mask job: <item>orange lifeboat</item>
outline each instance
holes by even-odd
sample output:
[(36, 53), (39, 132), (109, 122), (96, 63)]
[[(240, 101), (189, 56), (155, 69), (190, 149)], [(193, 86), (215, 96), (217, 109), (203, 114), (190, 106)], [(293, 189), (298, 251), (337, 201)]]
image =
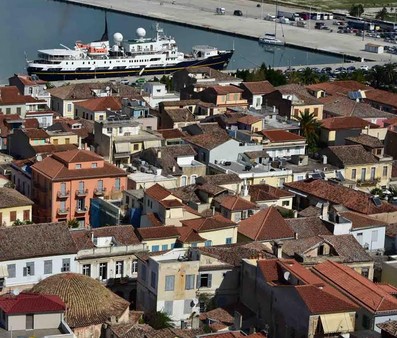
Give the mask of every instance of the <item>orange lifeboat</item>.
[(88, 49), (88, 54), (91, 55), (105, 55), (109, 52), (108, 51), (106, 47), (94, 47), (90, 46)]
[(85, 50), (89, 49), (90, 46), (87, 44), (82, 43), (81, 41), (77, 41), (75, 45), (76, 45), (77, 48), (81, 49), (85, 49)]

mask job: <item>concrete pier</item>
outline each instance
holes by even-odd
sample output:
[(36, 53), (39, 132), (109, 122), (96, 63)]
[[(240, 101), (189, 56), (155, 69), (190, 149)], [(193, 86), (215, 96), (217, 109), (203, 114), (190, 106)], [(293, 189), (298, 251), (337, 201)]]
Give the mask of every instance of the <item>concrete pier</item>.
[[(265, 33), (274, 32), (275, 23), (261, 19), (265, 14), (275, 14), (275, 5), (261, 4), (261, 7), (257, 7), (258, 2), (247, 0), (130, 0), (57, 0), (65, 2), (126, 13), (179, 24), (192, 26), (250, 38), (257, 39)], [(303, 28), (290, 25), (277, 25), (278, 35), (284, 34), (287, 45), (323, 52), (332, 53), (381, 62), (397, 62), (397, 56), (390, 54), (376, 54), (364, 51), (365, 44), (369, 42), (384, 45), (390, 45), (380, 39), (364, 38), (350, 34), (342, 34), (336, 33), (338, 27), (332, 25), (332, 20), (326, 23), (333, 31), (314, 29), (314, 22), (308, 22), (308, 27)], [(224, 7), (227, 15), (217, 15), (215, 11), (217, 7)], [(232, 12), (236, 9), (243, 11), (243, 16), (234, 16)]]

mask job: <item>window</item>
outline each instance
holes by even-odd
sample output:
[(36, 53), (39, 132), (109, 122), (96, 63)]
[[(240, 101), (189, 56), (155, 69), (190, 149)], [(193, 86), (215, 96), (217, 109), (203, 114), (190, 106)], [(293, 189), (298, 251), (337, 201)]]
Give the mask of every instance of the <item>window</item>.
[(194, 289), (194, 281), (195, 275), (186, 275), (185, 278), (185, 290), (189, 290)]
[(162, 251), (168, 250), (168, 245), (166, 244), (164, 245), (162, 245)]
[(11, 108), (6, 108), (6, 114), (11, 114)]
[(91, 163), (91, 168), (97, 168), (97, 163)]
[(70, 112), (72, 111), (72, 104), (67, 104), (67, 111)]
[(232, 244), (232, 238), (228, 237), (230, 238), (226, 238), (226, 244)]
[(357, 238), (356, 238), (360, 245), (363, 245), (363, 233), (361, 232), (362, 233), (357, 233)]
[(187, 177), (185, 176), (181, 176), (181, 186), (186, 186), (187, 184)]
[(131, 273), (134, 274), (138, 272), (138, 264), (137, 260), (135, 260), (132, 262)]
[(368, 316), (364, 315), (363, 314), (362, 321), (362, 325), (364, 329), (369, 329), (370, 327), (370, 318)]
[(100, 263), (99, 266), (99, 276), (100, 280), (106, 280), (107, 278), (107, 263)]
[(289, 202), (290, 201), (282, 201), (282, 206), (287, 206), (288, 207), (290, 205)]
[(382, 176), (386, 177), (388, 174), (388, 166), (383, 166), (383, 169)]
[(369, 277), (369, 269), (367, 268), (362, 268), (361, 271), (361, 275), (367, 278)]
[(21, 113), (21, 108), (19, 107), (17, 107), (17, 114), (20, 115)]
[(159, 245), (153, 245), (152, 248), (152, 252), (156, 252), (159, 251)]
[(191, 245), (191, 247), (197, 247), (198, 243), (196, 242), (192, 242)]
[(66, 272), (70, 271), (70, 260), (68, 257), (67, 259), (63, 259), (62, 261), (62, 265), (61, 272)]
[(65, 144), (70, 144), (70, 138), (65, 138)]
[(139, 144), (133, 144), (133, 150), (139, 150)]
[(10, 221), (12, 222), (16, 221), (16, 211), (11, 211), (10, 214)]
[(195, 184), (196, 182), (197, 175), (191, 175), (190, 180), (190, 184)]
[(27, 262), (25, 267), (23, 269), (23, 276), (34, 276), (34, 262)]
[(192, 310), (191, 303), (192, 305), (192, 300), (190, 299), (185, 299), (184, 302), (184, 314), (190, 314)]
[(285, 178), (280, 178), (279, 181), (279, 187), (283, 187), (285, 182)]
[(374, 242), (378, 241), (378, 230), (372, 230), (371, 235), (371, 242)]
[(174, 291), (175, 280), (175, 276), (171, 275), (169, 275), (165, 277), (165, 291)]
[(44, 263), (44, 274), (52, 274), (52, 260), (45, 260)]
[(8, 278), (15, 278), (16, 276), (16, 265), (14, 264), (9, 264), (8, 266), (7, 264)]
[(81, 164), (76, 164), (75, 167), (75, 169), (81, 169)]
[(198, 275), (197, 282), (197, 286), (198, 288), (202, 287), (206, 287), (210, 288), (212, 283), (212, 275), (210, 274), (200, 274), (202, 275)]
[(151, 271), (151, 279), (150, 284), (152, 288), (156, 288), (156, 273), (153, 271)]
[(56, 145), (58, 145), (58, 139), (54, 138), (53, 140), (53, 144)]
[(207, 240), (206, 242), (205, 240), (205, 246), (207, 247), (212, 246), (212, 241), (211, 240)]
[(30, 210), (24, 210), (23, 213), (23, 221), (30, 221)]
[(84, 181), (81, 181), (79, 182), (79, 186), (78, 190), (80, 194), (84, 193), (84, 190), (85, 186)]
[(164, 311), (168, 316), (172, 316), (173, 312), (173, 301), (165, 301), (164, 304)]
[(375, 180), (375, 175), (376, 169), (375, 167), (371, 167), (370, 178), (372, 181)]
[(351, 179), (356, 179), (356, 169), (352, 169), (351, 174)]
[(121, 186), (120, 187), (121, 183), (120, 178), (116, 178), (115, 181), (115, 190), (119, 191)]
[(91, 276), (91, 264), (84, 264), (82, 268), (82, 274), (87, 276)]
[(115, 265), (116, 275), (120, 275), (123, 276), (124, 264), (124, 262), (122, 261), (116, 261), (116, 267)]
[(361, 180), (364, 181), (366, 177), (366, 168), (362, 168), (361, 171)]

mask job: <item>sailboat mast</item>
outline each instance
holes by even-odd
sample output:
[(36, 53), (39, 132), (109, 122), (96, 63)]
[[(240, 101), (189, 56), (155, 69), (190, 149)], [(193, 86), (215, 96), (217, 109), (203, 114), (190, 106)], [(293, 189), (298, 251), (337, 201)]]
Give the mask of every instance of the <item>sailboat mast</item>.
[(277, 36), (277, 28), (278, 12), (278, 3), (276, 0), (276, 10), (275, 17), (275, 21), (274, 34), (276, 38)]

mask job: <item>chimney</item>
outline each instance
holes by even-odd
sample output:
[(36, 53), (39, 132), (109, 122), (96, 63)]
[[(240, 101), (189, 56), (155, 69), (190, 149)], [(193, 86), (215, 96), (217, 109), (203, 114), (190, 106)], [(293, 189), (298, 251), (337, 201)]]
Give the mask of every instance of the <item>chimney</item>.
[(329, 210), (329, 204), (330, 203), (326, 202), (322, 204), (322, 211), (321, 209), (322, 215), (322, 219), (324, 220), (328, 220), (329, 218), (329, 214), (328, 216)]
[(275, 240), (273, 243), (273, 253), (276, 257), (280, 259), (281, 257), (282, 259), (282, 242), (278, 240)]
[[(161, 150), (159, 150), (161, 149), (157, 150), (157, 158), (161, 158)], [(173, 169), (173, 171), (174, 171), (174, 170)]]
[(326, 155), (322, 155), (322, 162), (323, 164), (327, 164), (327, 156)]

